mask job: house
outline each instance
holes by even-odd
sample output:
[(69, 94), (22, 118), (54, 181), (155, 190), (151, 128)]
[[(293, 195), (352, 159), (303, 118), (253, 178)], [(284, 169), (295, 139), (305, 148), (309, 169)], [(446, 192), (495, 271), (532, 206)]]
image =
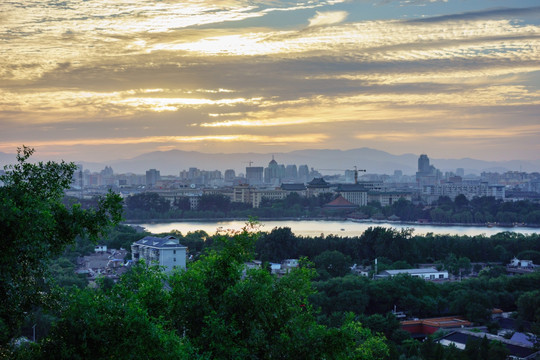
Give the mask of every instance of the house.
[(107, 245), (96, 245), (94, 249), (94, 250), (96, 253), (99, 252), (107, 252)]
[(78, 259), (78, 264), (76, 272), (78, 274), (86, 274), (91, 282), (96, 278), (100, 276), (108, 277), (115, 280), (127, 270), (124, 266), (124, 259), (127, 251), (123, 249), (118, 250), (112, 249), (102, 251), (96, 251), (95, 253), (79, 258)]
[(169, 236), (164, 238), (149, 236), (147, 236), (142, 239), (137, 241), (132, 244), (131, 249), (134, 263), (142, 259), (149, 265), (157, 265), (161, 266), (164, 272), (169, 272), (177, 268), (182, 269), (186, 269), (186, 258), (187, 248), (179, 243), (179, 239), (172, 236)]
[(401, 274), (407, 274), (413, 277), (418, 277), (423, 279), (432, 281), (439, 280), (448, 280), (449, 276), (447, 271), (439, 271), (434, 268), (422, 268), (418, 269), (409, 269), (391, 270), (387, 270), (383, 271), (376, 276), (376, 278), (392, 277)]
[(275, 274), (279, 276), (282, 276), (288, 273), (294, 269), (299, 267), (299, 260), (297, 259), (286, 259), (279, 263), (270, 263), (270, 269), (272, 274)]
[(534, 264), (532, 260), (521, 260), (514, 257), (511, 261), (506, 267), (507, 272), (510, 274), (520, 274), (529, 273), (535, 271), (538, 267), (538, 266)]
[(521, 260), (514, 257), (508, 266), (510, 267), (519, 268), (534, 268), (535, 266), (532, 260)]
[(459, 329), (449, 333), (436, 341), (444, 346), (455, 346), (459, 349), (463, 350), (471, 339), (482, 339), (485, 337), (490, 341), (498, 341), (504, 345), (508, 352), (509, 356), (508, 358), (515, 359), (535, 359), (540, 352), (534, 349), (534, 347), (515, 341), (507, 339), (501, 336), (494, 335), (483, 332), (471, 331), (464, 329)]

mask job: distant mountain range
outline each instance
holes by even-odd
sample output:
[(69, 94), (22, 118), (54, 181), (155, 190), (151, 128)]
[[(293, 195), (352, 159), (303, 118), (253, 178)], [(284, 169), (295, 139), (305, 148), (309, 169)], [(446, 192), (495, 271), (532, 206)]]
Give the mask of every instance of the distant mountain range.
[[(355, 166), (359, 169), (366, 169), (367, 173), (388, 174), (393, 174), (395, 170), (401, 170), (406, 175), (413, 175), (417, 170), (417, 161), (420, 154), (411, 154), (395, 155), (382, 151), (369, 148), (361, 148), (349, 150), (302, 150), (283, 153), (273, 153), (269, 154), (253, 153), (215, 154), (179, 150), (161, 151), (146, 153), (130, 159), (114, 160), (102, 163), (96, 163), (80, 162), (84, 168), (93, 171), (101, 171), (106, 165), (112, 167), (115, 173), (129, 173), (144, 174), (146, 170), (153, 168), (159, 170), (162, 175), (178, 175), (180, 170), (188, 170), (191, 166), (204, 170), (220, 170), (233, 169), (238, 173), (245, 173), (245, 169), (248, 165), (267, 167), (273, 156), (279, 164), (306, 165), (324, 174), (338, 173), (342, 170), (351, 169)], [(458, 168), (464, 168), (466, 174), (479, 174), (483, 171), (496, 172), (516, 171), (535, 172), (540, 172), (540, 160), (528, 161), (517, 160), (509, 161), (487, 161), (468, 158), (458, 159), (430, 159), (431, 164), (442, 171), (454, 171)], [(11, 154), (0, 153), (0, 164), (6, 164), (14, 162), (15, 156)]]

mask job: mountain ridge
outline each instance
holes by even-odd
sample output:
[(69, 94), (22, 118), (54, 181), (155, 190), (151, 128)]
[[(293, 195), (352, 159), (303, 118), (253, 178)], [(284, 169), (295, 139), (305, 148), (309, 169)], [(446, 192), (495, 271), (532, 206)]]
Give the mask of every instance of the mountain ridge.
[[(155, 151), (138, 155), (132, 158), (113, 160), (99, 163), (95, 162), (75, 161), (86, 169), (93, 171), (99, 171), (106, 166), (112, 166), (114, 173), (129, 173), (144, 174), (146, 170), (153, 168), (159, 170), (162, 175), (178, 175), (181, 170), (188, 170), (191, 166), (204, 170), (220, 170), (233, 169), (238, 173), (245, 173), (245, 168), (251, 162), (252, 166), (267, 166), (273, 156), (279, 164), (292, 165), (305, 165), (316, 170), (329, 169), (338, 171), (355, 168), (366, 169), (367, 173), (388, 174), (393, 174), (394, 170), (400, 170), (407, 175), (415, 175), (419, 154), (408, 153), (399, 155), (395, 155), (382, 150), (364, 147), (355, 149), (344, 150), (334, 149), (307, 149), (288, 152), (258, 153), (251, 152), (226, 154), (222, 153), (205, 153), (194, 151), (187, 151), (175, 149), (166, 151)], [(459, 159), (445, 158), (446, 159), (430, 158), (430, 163), (442, 171), (451, 171), (455, 172), (457, 168), (463, 168), (466, 174), (479, 174), (483, 171), (494, 172), (516, 171), (535, 172), (540, 171), (540, 160), (528, 160), (492, 161), (483, 160), (467, 157)], [(15, 162), (15, 154), (0, 153), (0, 164), (4, 165)], [(35, 160), (42, 160), (36, 152)], [(328, 170), (322, 173), (327, 174)]]

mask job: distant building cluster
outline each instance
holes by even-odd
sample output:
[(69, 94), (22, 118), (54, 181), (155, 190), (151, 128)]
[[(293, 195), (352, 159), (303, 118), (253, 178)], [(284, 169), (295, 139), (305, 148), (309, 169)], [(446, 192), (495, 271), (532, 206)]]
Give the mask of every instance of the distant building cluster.
[[(68, 194), (73, 196), (90, 198), (105, 192), (111, 188), (120, 193), (125, 197), (142, 192), (155, 192), (174, 204), (178, 198), (188, 197), (191, 209), (197, 209), (201, 195), (219, 194), (229, 197), (231, 201), (249, 204), (254, 207), (259, 207), (264, 200), (278, 200), (286, 198), (290, 193), (295, 193), (302, 197), (311, 197), (330, 192), (339, 199), (327, 204), (327, 209), (343, 209), (366, 205), (374, 201), (384, 206), (390, 205), (402, 198), (410, 201), (431, 205), (443, 195), (453, 200), (462, 194), (468, 200), (487, 196), (506, 201), (527, 200), (540, 201), (540, 173), (507, 172), (502, 174), (485, 172), (478, 176), (467, 174), (463, 168), (443, 172), (434, 166), (426, 154), (422, 154), (418, 159), (418, 169), (414, 176), (403, 175), (402, 170), (395, 170), (392, 175), (364, 173), (360, 176), (356, 167), (345, 169), (310, 169), (308, 165), (280, 164), (273, 158), (266, 166), (256, 166), (250, 161), (243, 174), (229, 168), (223, 172), (216, 170), (202, 170), (196, 167), (180, 170), (177, 176), (163, 176), (158, 169), (148, 169), (144, 175), (131, 174), (115, 174), (112, 168), (108, 166), (99, 172), (90, 172), (79, 165), (74, 175), (72, 187)], [(321, 175), (329, 171), (333, 171), (333, 175)]]

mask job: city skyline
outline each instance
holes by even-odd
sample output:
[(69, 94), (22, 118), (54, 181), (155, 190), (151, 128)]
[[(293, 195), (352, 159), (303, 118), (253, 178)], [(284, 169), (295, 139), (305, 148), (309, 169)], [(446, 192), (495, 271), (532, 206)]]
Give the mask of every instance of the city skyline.
[(12, 153), (22, 144), (36, 148), (38, 156), (73, 161), (105, 162), (112, 159), (130, 158), (149, 152), (175, 149), (207, 153), (282, 152), (306, 149), (352, 149), (368, 147), (399, 154), (428, 154), (435, 159), (471, 157), (484, 160), (538, 160), (540, 125), (540, 8), (534, 0), (522, 0), (504, 8), (505, 2), (494, 0), (343, 1), (339, 0), (300, 2), (250, 1), (128, 1), (116, 2), (73, 0), (64, 2), (14, 1), (0, 5), (0, 145), (0, 152)]

